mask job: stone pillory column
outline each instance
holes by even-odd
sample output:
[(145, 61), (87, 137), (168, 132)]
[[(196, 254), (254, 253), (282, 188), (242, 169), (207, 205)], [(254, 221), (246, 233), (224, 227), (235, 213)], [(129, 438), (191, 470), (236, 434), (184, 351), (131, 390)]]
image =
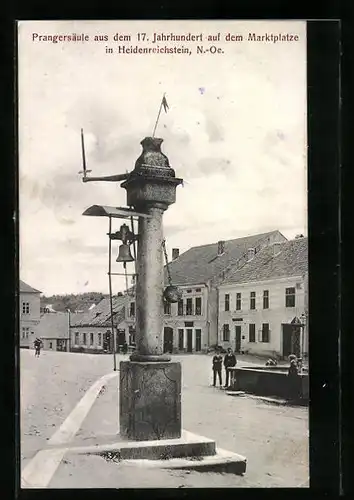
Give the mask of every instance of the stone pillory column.
[(176, 199), (176, 187), (184, 181), (175, 177), (175, 171), (170, 167), (168, 158), (161, 152), (162, 139), (147, 137), (141, 143), (143, 150), (135, 165), (134, 169), (122, 185), (127, 191), (127, 205), (133, 206), (135, 210), (149, 214), (149, 218), (140, 218), (138, 229), (137, 273), (136, 288), (136, 352), (130, 356), (130, 362), (120, 362), (120, 435), (135, 440), (151, 440), (181, 437), (181, 363), (171, 362), (169, 356), (164, 355), (162, 347), (164, 275), (162, 241), (162, 214)]

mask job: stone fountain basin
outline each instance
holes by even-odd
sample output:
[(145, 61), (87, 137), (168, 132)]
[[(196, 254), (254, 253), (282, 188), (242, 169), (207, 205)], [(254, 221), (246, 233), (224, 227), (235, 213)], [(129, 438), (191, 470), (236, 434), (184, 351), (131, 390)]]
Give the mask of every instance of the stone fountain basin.
[[(267, 371), (284, 373), (288, 373), (289, 367), (289, 365), (279, 365), (273, 366), (257, 365), (253, 365), (251, 366), (240, 366), (240, 368)], [(303, 367), (302, 372), (306, 374), (308, 373), (308, 369), (307, 367)]]
[[(275, 396), (287, 399), (289, 398), (289, 391), (288, 366), (277, 366), (273, 367), (263, 366), (255, 366), (253, 367), (239, 367), (231, 368), (232, 377), (231, 388), (236, 391), (242, 391), (262, 396)], [(301, 391), (301, 399), (307, 402), (309, 395), (308, 373), (300, 373)]]

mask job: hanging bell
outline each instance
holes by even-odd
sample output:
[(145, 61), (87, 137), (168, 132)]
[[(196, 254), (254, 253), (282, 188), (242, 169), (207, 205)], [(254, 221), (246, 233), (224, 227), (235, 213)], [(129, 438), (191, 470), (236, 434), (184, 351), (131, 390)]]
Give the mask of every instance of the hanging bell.
[(134, 261), (134, 259), (130, 251), (130, 246), (127, 244), (123, 244), (119, 246), (118, 258), (117, 256), (116, 262), (121, 262), (125, 263), (126, 262), (130, 262)]

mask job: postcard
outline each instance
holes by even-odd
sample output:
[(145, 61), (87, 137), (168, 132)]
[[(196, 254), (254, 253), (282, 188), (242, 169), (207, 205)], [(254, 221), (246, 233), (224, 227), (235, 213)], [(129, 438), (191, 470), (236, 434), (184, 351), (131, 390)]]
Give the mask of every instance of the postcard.
[(306, 21), (180, 20), (134, 21), (18, 21), (18, 110), (20, 282), (21, 488), (180, 488), (309, 487), (308, 371), (307, 108)]

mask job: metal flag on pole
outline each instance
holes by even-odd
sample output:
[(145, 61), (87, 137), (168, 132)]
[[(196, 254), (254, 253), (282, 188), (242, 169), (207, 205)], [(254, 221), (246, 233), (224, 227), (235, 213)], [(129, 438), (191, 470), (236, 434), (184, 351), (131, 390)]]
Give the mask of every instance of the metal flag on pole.
[(152, 136), (153, 138), (155, 135), (155, 134), (157, 126), (160, 116), (162, 108), (163, 107), (165, 112), (167, 113), (167, 111), (169, 108), (165, 95), (165, 93), (164, 92), (163, 96), (159, 109), (158, 115), (156, 120)]

